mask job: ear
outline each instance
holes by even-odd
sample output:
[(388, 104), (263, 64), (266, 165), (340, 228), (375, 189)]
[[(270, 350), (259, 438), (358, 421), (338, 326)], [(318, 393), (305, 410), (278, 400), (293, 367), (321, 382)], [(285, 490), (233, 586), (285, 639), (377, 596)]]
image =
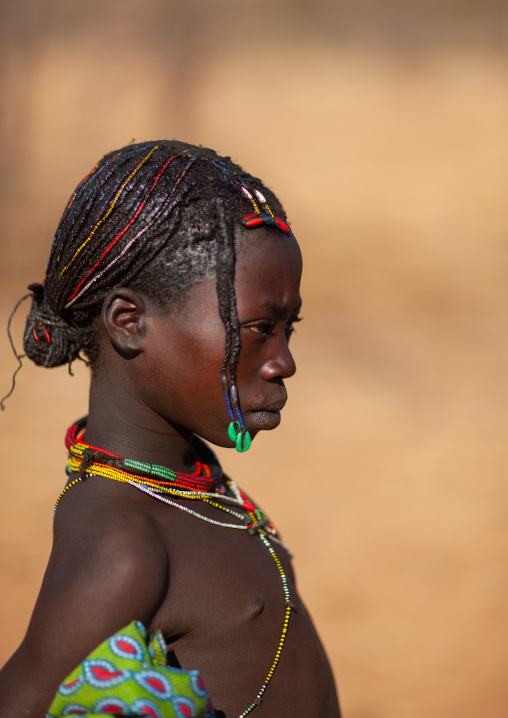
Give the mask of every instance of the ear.
[(142, 352), (146, 333), (147, 314), (148, 310), (147, 301), (140, 293), (132, 289), (120, 287), (109, 292), (103, 302), (101, 314), (102, 322), (114, 348), (121, 354), (127, 357), (132, 357)]

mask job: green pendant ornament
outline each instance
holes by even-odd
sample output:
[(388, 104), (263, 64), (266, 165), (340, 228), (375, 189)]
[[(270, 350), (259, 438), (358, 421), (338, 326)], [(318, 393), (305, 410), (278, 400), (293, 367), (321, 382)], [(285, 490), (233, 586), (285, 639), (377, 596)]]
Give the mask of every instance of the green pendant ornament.
[(237, 451), (242, 453), (247, 451), (251, 445), (251, 438), (248, 430), (242, 431), (240, 423), (237, 421), (233, 421), (229, 423), (228, 431), (228, 435), (231, 440), (235, 443)]
[(241, 427), (239, 422), (237, 421), (233, 421), (229, 423), (228, 431), (228, 435), (231, 440), (231, 441), (236, 442), (238, 436), (241, 432)]
[(236, 450), (239, 452), (246, 452), (250, 448), (251, 444), (251, 438), (249, 433), (250, 432), (246, 431), (238, 435), (236, 442)]

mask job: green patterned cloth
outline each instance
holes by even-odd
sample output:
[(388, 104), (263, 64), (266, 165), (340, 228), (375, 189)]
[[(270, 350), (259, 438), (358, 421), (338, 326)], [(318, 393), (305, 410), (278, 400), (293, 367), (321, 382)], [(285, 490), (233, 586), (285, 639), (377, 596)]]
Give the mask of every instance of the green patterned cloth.
[(148, 644), (144, 625), (134, 620), (130, 625), (113, 635), (92, 652), (61, 684), (47, 714), (47, 718), (59, 718), (63, 716), (87, 716), (91, 718), (111, 718), (117, 716), (156, 718), (212, 718), (215, 714), (208, 694), (198, 671), (185, 671), (168, 666), (166, 660), (166, 645), (161, 633), (157, 632)]

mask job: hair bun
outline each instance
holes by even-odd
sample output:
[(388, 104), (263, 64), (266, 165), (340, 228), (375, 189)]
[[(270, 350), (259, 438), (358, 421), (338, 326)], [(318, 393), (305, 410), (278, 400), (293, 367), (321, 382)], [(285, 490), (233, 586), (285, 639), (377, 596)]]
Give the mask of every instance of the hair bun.
[(78, 330), (62, 317), (56, 314), (47, 302), (43, 285), (39, 283), (34, 283), (27, 286), (32, 294), (32, 301), (31, 308), (27, 316), (23, 342), (25, 354), (37, 365), (47, 367), (54, 367), (64, 365), (71, 362), (78, 357), (80, 349)]

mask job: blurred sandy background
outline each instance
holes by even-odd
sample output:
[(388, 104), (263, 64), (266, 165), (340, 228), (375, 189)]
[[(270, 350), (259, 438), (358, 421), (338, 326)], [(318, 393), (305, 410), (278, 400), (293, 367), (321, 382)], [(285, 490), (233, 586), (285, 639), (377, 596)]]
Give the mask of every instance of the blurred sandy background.
[[(29, 281), (40, 280), (56, 224), (74, 186), (103, 153), (134, 140), (175, 137), (212, 146), (261, 176), (281, 195), (305, 255), (304, 318), (293, 343), (300, 371), (289, 384), (290, 400), (279, 431), (261, 437), (247, 457), (223, 451), (224, 464), (273, 516), (294, 553), (300, 584), (334, 665), (346, 718), (505, 718), (508, 713), (508, 445), (508, 209), (508, 12), (504, 0), (291, 0), (88, 0), (5, 0), (0, 3), (1, 114), (0, 325)], [(72, 379), (65, 370), (42, 370), (26, 364), (0, 421), (0, 665), (11, 654), (23, 636), (51, 546), (51, 507), (64, 481), (63, 432), (72, 420), (86, 413), (87, 371), (78, 366)], [(4, 334), (0, 338), (0, 394), (7, 390), (16, 364)], [(20, 348), (22, 316), (14, 324), (15, 341)]]

